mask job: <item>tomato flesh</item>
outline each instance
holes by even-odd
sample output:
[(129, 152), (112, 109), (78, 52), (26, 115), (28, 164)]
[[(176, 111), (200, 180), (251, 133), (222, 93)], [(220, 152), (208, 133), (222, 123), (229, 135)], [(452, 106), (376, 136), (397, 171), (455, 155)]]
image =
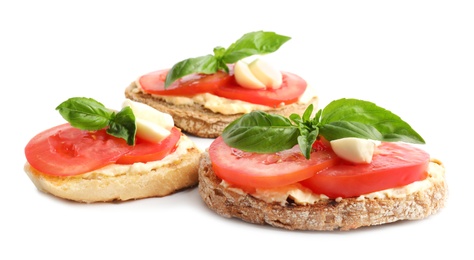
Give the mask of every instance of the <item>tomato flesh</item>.
[(45, 130), (34, 137), (28, 142), (25, 148), (25, 155), (28, 162), (32, 167), (41, 172), (46, 174), (60, 176), (70, 176), (85, 173), (118, 162), (125, 163), (144, 162), (161, 159), (174, 149), (176, 143), (179, 139), (180, 135), (180, 130), (173, 129), (170, 136), (158, 143), (152, 144), (137, 139), (137, 146), (129, 146), (125, 140), (107, 134), (105, 130), (91, 131), (81, 130), (73, 127), (68, 123)]
[(331, 198), (343, 197), (341, 198), (353, 197), (381, 190), (403, 186), (419, 180), (425, 179), (427, 175), (427, 169), (430, 159), (429, 154), (422, 150), (411, 145), (399, 143), (382, 143), (377, 149), (370, 164), (359, 164), (341, 163), (319, 172), (313, 176), (301, 182), (301, 184), (311, 189), (314, 193), (323, 194)]
[(224, 180), (235, 185), (244, 187), (272, 188), (295, 183), (310, 177), (315, 173), (331, 166), (337, 163), (339, 159), (331, 150), (314, 150), (311, 155), (311, 159), (307, 160), (302, 154), (298, 146), (288, 150), (273, 154), (262, 154), (245, 152), (230, 147), (223, 141), (222, 137), (217, 137), (211, 144), (209, 148), (209, 155), (212, 162), (213, 170), (217, 176)]
[(245, 101), (250, 103), (274, 107), (280, 106), (283, 103), (287, 105), (298, 101), (299, 97), (305, 92), (307, 85), (306, 81), (300, 77), (294, 74), (286, 72), (282, 72), (283, 80), (282, 86), (277, 89), (248, 89), (238, 85), (233, 74), (233, 66), (229, 66), (230, 71), (229, 74), (219, 71), (213, 74), (192, 74), (184, 77), (178, 80), (165, 89), (164, 84), (169, 69), (152, 72), (140, 77), (138, 81), (142, 89), (149, 94), (176, 96), (185, 96), (190, 97), (197, 94), (208, 93), (229, 99)]
[(339, 158), (324, 144), (324, 140), (315, 143), (310, 159), (306, 160), (301, 153), (298, 146), (288, 150), (273, 154), (260, 154), (244, 152), (226, 145), (222, 137), (218, 137), (209, 147), (209, 153), (215, 174), (222, 179), (247, 191), (253, 191), (257, 188), (275, 188), (295, 183), (299, 183), (308, 188), (317, 194), (323, 194), (333, 199), (340, 197), (345, 198), (358, 196), (381, 190), (403, 186), (426, 178), (430, 157), (428, 153), (412, 145), (401, 143), (383, 143), (379, 145), (370, 164), (353, 164)]
[(276, 107), (280, 106), (282, 103), (289, 104), (297, 102), (300, 96), (305, 92), (307, 85), (306, 81), (294, 74), (286, 72), (282, 72), (283, 80), (281, 87), (276, 89), (248, 89), (240, 86), (235, 82), (235, 78), (234, 76), (232, 84), (223, 85), (216, 90), (216, 95), (226, 98), (232, 99), (236, 99), (250, 103)]
[(155, 161), (160, 160), (170, 153), (173, 152), (175, 147), (181, 136), (181, 131), (177, 128), (171, 128), (171, 133), (169, 136), (157, 143), (148, 142), (148, 141), (137, 138), (135, 146), (131, 147), (129, 152), (121, 156), (116, 162), (118, 164), (132, 164), (138, 162), (144, 162)]
[(149, 73), (140, 77), (138, 81), (144, 91), (151, 94), (178, 96), (193, 96), (197, 94), (208, 93), (215, 93), (215, 90), (222, 85), (228, 84), (232, 80), (232, 76), (224, 72), (220, 71), (213, 74), (192, 74), (184, 77), (174, 82), (168, 87), (165, 89), (164, 83), (166, 79), (166, 76), (169, 70), (165, 69)]

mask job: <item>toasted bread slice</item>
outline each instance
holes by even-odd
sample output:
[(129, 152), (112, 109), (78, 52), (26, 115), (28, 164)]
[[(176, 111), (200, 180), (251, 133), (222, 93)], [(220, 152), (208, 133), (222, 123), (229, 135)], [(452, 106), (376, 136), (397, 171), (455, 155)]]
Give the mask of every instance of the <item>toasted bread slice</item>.
[(132, 165), (111, 165), (88, 173), (72, 176), (53, 176), (44, 174), (33, 168), (30, 164), (26, 163), (24, 169), (36, 187), (41, 191), (65, 199), (85, 203), (119, 201), (124, 201), (152, 197), (162, 197), (176, 192), (183, 189), (196, 186), (198, 182), (198, 168), (200, 155), (202, 152), (188, 137), (182, 134), (177, 147), (175, 151), (159, 161), (146, 163), (136, 163)]
[[(178, 105), (166, 102), (166, 101), (158, 96), (145, 93), (138, 88), (136, 83), (132, 82), (125, 90), (125, 94), (126, 98), (149, 105), (160, 111), (170, 114), (173, 118), (176, 126), (180, 128), (184, 131), (192, 135), (205, 138), (217, 138), (228, 124), (244, 114), (235, 114), (227, 115), (213, 112), (199, 104), (185, 105)], [(302, 114), (309, 104), (317, 105), (318, 98), (314, 97), (308, 103), (295, 103), (268, 110), (265, 112), (279, 114), (287, 117), (293, 113)]]
[(228, 218), (237, 218), (250, 223), (272, 226), (289, 230), (312, 230), (317, 231), (350, 230), (365, 226), (373, 226), (403, 220), (415, 220), (425, 218), (435, 213), (444, 206), (447, 195), (447, 187), (444, 167), (439, 161), (431, 160), (429, 168), (429, 176), (426, 180), (402, 190), (380, 192), (354, 198), (322, 199), (318, 200), (312, 204), (297, 204), (288, 197), (288, 201), (271, 203), (246, 193), (236, 188), (229, 188), (213, 171), (211, 161), (208, 153), (204, 152), (201, 156), (199, 171), (199, 183), (198, 188), (200, 195), (207, 206), (221, 216)]

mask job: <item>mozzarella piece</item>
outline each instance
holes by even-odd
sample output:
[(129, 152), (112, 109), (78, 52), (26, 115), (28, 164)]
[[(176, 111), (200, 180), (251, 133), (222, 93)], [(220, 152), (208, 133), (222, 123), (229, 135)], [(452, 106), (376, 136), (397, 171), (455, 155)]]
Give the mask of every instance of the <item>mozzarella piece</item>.
[(240, 60), (235, 63), (234, 70), (235, 79), (240, 86), (251, 89), (261, 89), (265, 88), (265, 85), (256, 78), (254, 74), (250, 71), (248, 64), (241, 60)]
[(350, 137), (348, 138), (343, 138), (335, 140), (330, 141), (331, 146), (334, 152), (340, 157), (348, 161), (355, 163), (364, 163), (366, 164), (371, 163), (374, 152), (378, 142), (372, 140)]
[(250, 70), (257, 79), (267, 87), (270, 88), (276, 89), (281, 87), (282, 83), (282, 75), (280, 71), (271, 66), (266, 62), (261, 59), (256, 59), (248, 65), (248, 66)]
[(143, 103), (133, 101), (129, 99), (126, 99), (121, 107), (129, 106), (132, 110), (134, 114), (136, 119), (137, 131), (136, 135), (142, 138), (151, 142), (158, 142), (162, 140), (167, 137), (170, 133), (170, 131), (174, 125), (174, 121), (171, 115), (159, 111), (150, 106)]

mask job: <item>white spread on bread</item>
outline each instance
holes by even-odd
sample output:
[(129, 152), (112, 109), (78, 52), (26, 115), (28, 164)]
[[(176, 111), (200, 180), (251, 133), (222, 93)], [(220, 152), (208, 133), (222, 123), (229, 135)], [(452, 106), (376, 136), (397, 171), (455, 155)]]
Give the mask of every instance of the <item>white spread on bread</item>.
[(100, 175), (115, 176), (126, 173), (131, 175), (145, 172), (149, 172), (155, 169), (158, 169), (163, 166), (171, 163), (177, 160), (182, 156), (187, 153), (188, 149), (194, 147), (194, 142), (185, 135), (181, 135), (179, 142), (178, 140), (177, 148), (174, 152), (168, 155), (162, 159), (158, 161), (153, 161), (145, 163), (123, 164), (112, 164), (90, 172), (82, 174), (83, 178), (95, 178)]
[[(168, 103), (176, 105), (190, 105), (197, 104), (201, 105), (215, 113), (219, 113), (229, 115), (247, 113), (257, 110), (264, 111), (275, 109), (275, 107), (254, 104), (247, 102), (238, 100), (234, 100), (221, 97), (208, 93), (199, 94), (192, 97), (156, 95), (152, 94), (154, 96), (159, 98)], [(309, 101), (317, 96), (315, 89), (308, 85), (303, 95), (299, 98), (298, 103), (307, 104)], [(135, 83), (139, 91), (146, 93), (142, 88), (138, 80), (136, 80)], [(280, 106), (285, 106), (283, 102)]]
[[(285, 186), (276, 188), (260, 189), (256, 189), (256, 192), (251, 194), (251, 195), (264, 201), (268, 203), (276, 202), (282, 204), (282, 205), (286, 204), (288, 198), (292, 199), (295, 203), (301, 205), (312, 204), (320, 200), (327, 199), (329, 198), (327, 196), (313, 193), (311, 190), (305, 187), (298, 183)], [(221, 185), (233, 191), (241, 194), (245, 194), (245, 192), (239, 188), (231, 186), (226, 182), (222, 181)]]
[(445, 174), (445, 170), (440, 161), (436, 160), (432, 160), (428, 166), (428, 175), (426, 179), (421, 181), (417, 181), (399, 188), (388, 189), (359, 196), (358, 199), (362, 199), (367, 198), (372, 199), (395, 198), (402, 198), (411, 193), (431, 187), (433, 182), (439, 182), (443, 180)]
[[(327, 200), (330, 198), (322, 194), (315, 194), (309, 189), (299, 184), (293, 184), (287, 186), (269, 189), (258, 189), (249, 195), (262, 200), (268, 203), (278, 203), (285, 206), (288, 202), (288, 198), (292, 200), (299, 205), (305, 205), (314, 203), (321, 200)], [(438, 160), (433, 160), (429, 163), (428, 170), (428, 176), (426, 179), (409, 184), (402, 187), (387, 189), (362, 195), (356, 198), (359, 200), (367, 199), (397, 198), (403, 198), (415, 192), (426, 189), (432, 186), (433, 183), (441, 181), (444, 177), (445, 171), (441, 164)], [(239, 188), (235, 187), (231, 187), (228, 183), (223, 180), (220, 184), (240, 194), (246, 194), (246, 192)], [(336, 198), (335, 201), (341, 200), (343, 198)]]

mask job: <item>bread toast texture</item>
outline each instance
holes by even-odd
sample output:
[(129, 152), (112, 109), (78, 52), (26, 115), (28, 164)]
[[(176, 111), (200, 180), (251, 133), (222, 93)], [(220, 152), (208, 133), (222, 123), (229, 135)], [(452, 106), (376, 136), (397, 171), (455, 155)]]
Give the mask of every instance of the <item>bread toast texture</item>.
[[(227, 115), (213, 112), (199, 104), (186, 105), (179, 105), (168, 103), (158, 96), (152, 95), (144, 92), (140, 90), (135, 82), (132, 82), (125, 90), (125, 94), (126, 98), (149, 105), (162, 112), (170, 114), (173, 118), (176, 126), (180, 128), (184, 131), (194, 136), (206, 138), (215, 138), (219, 136), (227, 125), (244, 114), (237, 114)], [(294, 103), (266, 111), (268, 113), (273, 113), (282, 115), (287, 117), (293, 113), (302, 114), (310, 103), (317, 105), (318, 98), (316, 96), (307, 103)]]
[[(328, 231), (339, 230), (344, 231), (356, 229), (361, 227), (379, 225), (404, 220), (418, 220), (428, 217), (444, 207), (447, 196), (447, 186), (444, 174), (444, 166), (438, 160), (432, 160), (430, 164), (429, 177), (420, 187), (405, 194), (391, 197), (377, 196), (362, 196), (353, 198), (321, 199), (312, 204), (300, 205), (290, 201), (284, 205), (280, 203), (269, 203), (244, 192), (239, 192), (234, 189), (229, 189), (223, 184), (221, 179), (214, 174), (208, 152), (204, 152), (201, 156), (199, 171), (199, 182), (198, 189), (200, 195), (207, 206), (221, 216), (228, 218), (237, 218), (250, 223), (273, 226), (279, 228), (290, 230), (301, 230)], [(438, 174), (432, 174), (435, 170)]]
[(196, 186), (198, 182), (198, 177), (197, 173), (201, 151), (188, 137), (182, 134), (181, 138), (175, 151), (160, 161), (148, 163), (136, 163), (132, 165), (110, 165), (92, 172), (73, 176), (53, 176), (44, 174), (35, 169), (27, 162), (23, 168), (38, 190), (65, 199), (85, 203), (119, 201), (123, 201), (153, 197), (162, 197), (176, 192), (183, 189)]

